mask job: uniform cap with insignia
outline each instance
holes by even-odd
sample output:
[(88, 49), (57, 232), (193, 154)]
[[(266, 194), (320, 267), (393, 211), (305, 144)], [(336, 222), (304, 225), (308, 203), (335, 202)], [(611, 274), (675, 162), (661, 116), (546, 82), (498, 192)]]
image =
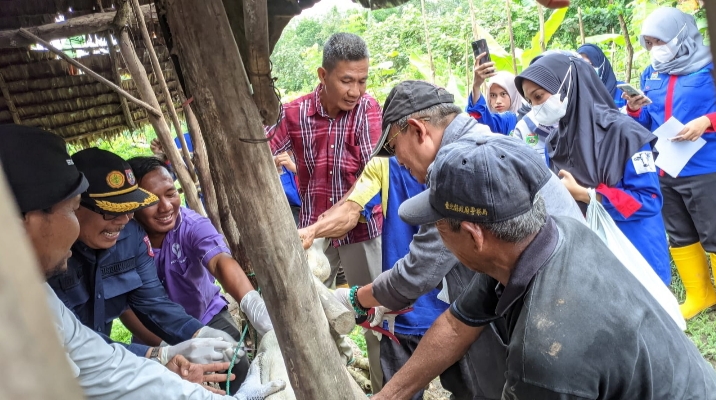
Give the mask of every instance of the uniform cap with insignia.
[(0, 162), (21, 212), (25, 213), (33, 211), (49, 209), (54, 205), (78, 195), (86, 190), (88, 186), (88, 182), (72, 161), (66, 149), (66, 145), (63, 139), (56, 135), (38, 128), (12, 124), (0, 125)]
[(99, 213), (111, 215), (121, 215), (133, 212), (156, 204), (159, 200), (155, 195), (143, 189), (139, 188), (131, 168), (127, 162), (117, 155), (111, 152), (97, 148), (89, 148), (78, 152), (71, 157), (78, 169), (85, 174), (90, 186), (82, 196), (82, 204)]

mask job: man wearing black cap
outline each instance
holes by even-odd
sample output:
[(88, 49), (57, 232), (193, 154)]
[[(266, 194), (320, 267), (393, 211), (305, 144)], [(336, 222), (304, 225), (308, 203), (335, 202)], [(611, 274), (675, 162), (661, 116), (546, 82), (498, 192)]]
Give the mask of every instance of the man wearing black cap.
[(445, 245), (466, 266), (478, 273), (464, 292), (428, 331), (412, 358), (374, 399), (404, 399), (462, 356), (469, 345), (492, 320), (506, 322), (507, 367), (502, 399), (701, 399), (712, 398), (716, 392), (716, 372), (663, 308), (591, 230), (571, 218), (549, 216), (539, 191), (552, 177), (537, 153), (515, 138), (492, 135), (469, 134), (440, 149), (429, 173), (429, 189), (404, 202), (398, 212), (402, 219), (412, 225), (435, 224)]
[[(76, 212), (80, 227), (79, 238), (72, 247), (72, 253), (66, 273), (51, 278), (48, 282), (62, 302), (75, 313), (82, 323), (91, 328), (110, 342), (109, 336), (113, 322), (127, 307), (131, 308), (150, 330), (166, 342), (175, 346), (153, 347), (135, 343), (128, 345), (128, 350), (141, 357), (154, 358), (166, 365), (173, 354), (182, 354), (191, 361), (199, 361), (204, 350), (185, 341), (194, 338), (222, 338), (225, 343), (223, 347), (230, 348), (235, 345), (234, 339), (225, 332), (205, 326), (199, 321), (187, 314), (183, 308), (169, 299), (157, 276), (151, 245), (144, 230), (133, 219), (134, 212), (157, 203), (158, 199), (154, 194), (139, 188), (129, 164), (120, 157), (110, 152), (96, 148), (89, 148), (72, 155), (73, 164), (88, 178), (89, 186), (81, 196), (80, 207)], [(243, 381), (248, 368), (248, 361), (234, 369), (239, 382)]]
[[(57, 136), (39, 129), (10, 124), (0, 126), (0, 162), (21, 213), (26, 232), (31, 241), (44, 275), (49, 278), (66, 270), (71, 246), (79, 235), (80, 227), (75, 213), (80, 207), (80, 194), (88, 188), (87, 180), (77, 169), (67, 152), (64, 141)], [(155, 362), (134, 356), (121, 346), (108, 344), (76, 318), (47, 286), (47, 298), (61, 344), (66, 352), (69, 365), (87, 397), (91, 399), (190, 399), (205, 400), (262, 398), (283, 388), (282, 381), (261, 386), (259, 364), (255, 363), (249, 376), (236, 397), (223, 396), (209, 392), (202, 386), (183, 380)], [(201, 365), (188, 363), (184, 357), (177, 355), (166, 366), (173, 371), (194, 382), (218, 382), (226, 380), (226, 375), (208, 373), (227, 369), (229, 363)]]
[[(383, 106), (382, 135), (378, 146), (374, 151), (374, 156), (396, 156), (399, 163), (405, 166), (419, 182), (426, 183), (427, 169), (434, 160), (439, 149), (470, 133), (480, 133), (491, 134), (487, 127), (478, 123), (454, 104), (454, 96), (444, 89), (423, 81), (404, 81), (392, 89)], [(442, 283), (443, 291), (452, 302), (459, 296), (475, 274), (460, 263), (444, 245), (434, 224), (421, 226), (410, 245), (410, 252), (396, 263), (393, 268), (381, 274), (372, 284), (359, 288), (353, 297), (347, 290), (339, 289), (334, 294), (343, 302), (355, 299), (355, 306), (363, 308), (383, 306), (394, 311), (405, 308), (418, 298)], [(457, 399), (499, 399), (504, 381), (504, 363), (506, 352), (503, 340), (505, 328), (499, 321), (489, 327), (478, 341), (471, 346), (468, 355), (459, 361), (463, 382), (457, 382), (455, 387), (446, 387), (453, 393), (464, 393), (466, 387), (471, 395), (458, 396)], [(576, 203), (556, 175), (552, 174), (542, 191), (549, 211), (555, 215), (565, 215), (584, 221), (583, 217)]]

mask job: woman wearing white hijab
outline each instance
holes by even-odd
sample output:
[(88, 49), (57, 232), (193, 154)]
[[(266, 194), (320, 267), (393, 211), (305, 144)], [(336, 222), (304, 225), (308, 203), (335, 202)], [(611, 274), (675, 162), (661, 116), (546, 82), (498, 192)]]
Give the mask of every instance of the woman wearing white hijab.
[(627, 113), (653, 132), (672, 116), (686, 125), (672, 140), (677, 141), (704, 139), (706, 143), (689, 161), (676, 178), (659, 170), (661, 190), (664, 198), (663, 216), (670, 243), (670, 251), (686, 291), (686, 302), (680, 306), (684, 319), (690, 319), (702, 311), (716, 304), (716, 290), (711, 282), (711, 276), (705, 253), (710, 253), (711, 263), (716, 268), (716, 196), (714, 192), (716, 180), (716, 91), (714, 87), (712, 58), (709, 49), (703, 43), (703, 38), (698, 30), (693, 17), (674, 8), (659, 8), (644, 21), (639, 39), (641, 45), (650, 52), (652, 63), (641, 76), (641, 88), (652, 103), (648, 104), (643, 95), (627, 99)]

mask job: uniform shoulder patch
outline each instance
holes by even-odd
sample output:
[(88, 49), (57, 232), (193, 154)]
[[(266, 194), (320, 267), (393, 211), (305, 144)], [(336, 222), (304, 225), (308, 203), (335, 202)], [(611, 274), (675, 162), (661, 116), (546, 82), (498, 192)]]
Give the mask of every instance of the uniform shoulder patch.
[(154, 255), (150, 240), (149, 240), (148, 236), (144, 236), (143, 240), (147, 248), (147, 253), (150, 257), (154, 257)]
[(641, 174), (651, 172), (656, 172), (656, 169), (654, 161), (652, 151), (643, 151), (637, 153), (632, 156), (632, 162), (635, 170), (637, 174)]

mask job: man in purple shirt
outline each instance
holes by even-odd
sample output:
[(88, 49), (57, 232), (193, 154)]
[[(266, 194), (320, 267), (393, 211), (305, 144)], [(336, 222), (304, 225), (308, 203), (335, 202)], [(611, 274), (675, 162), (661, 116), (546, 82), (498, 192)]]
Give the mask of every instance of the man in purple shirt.
[[(135, 218), (146, 231), (153, 250), (158, 276), (170, 299), (184, 307), (187, 313), (208, 326), (228, 333), (238, 341), (242, 333), (228, 311), (228, 305), (215, 282), (216, 279), (230, 295), (240, 302), (240, 306), (260, 336), (273, 329), (263, 300), (233, 257), (222, 236), (208, 219), (187, 208), (181, 206), (181, 200), (167, 165), (155, 157), (135, 157), (128, 161), (141, 188), (157, 196), (160, 202), (135, 213)], [(124, 313), (121, 319), (139, 340), (152, 344), (159, 340), (129, 313)], [(238, 380), (244, 374), (234, 369)], [(248, 368), (248, 360), (242, 360), (241, 364)]]

